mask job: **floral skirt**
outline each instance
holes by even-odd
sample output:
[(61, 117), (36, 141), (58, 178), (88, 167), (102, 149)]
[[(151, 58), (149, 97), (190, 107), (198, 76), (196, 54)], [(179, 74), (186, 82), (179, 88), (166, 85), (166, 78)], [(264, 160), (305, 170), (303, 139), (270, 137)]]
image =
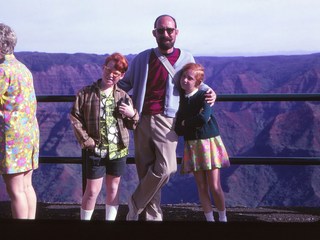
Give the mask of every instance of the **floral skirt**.
[(216, 168), (220, 168), (229, 167), (230, 163), (228, 154), (220, 136), (219, 136), (208, 139), (190, 140), (185, 141), (184, 146), (184, 154), (181, 165), (181, 173), (189, 173), (195, 171), (206, 170), (210, 170)]

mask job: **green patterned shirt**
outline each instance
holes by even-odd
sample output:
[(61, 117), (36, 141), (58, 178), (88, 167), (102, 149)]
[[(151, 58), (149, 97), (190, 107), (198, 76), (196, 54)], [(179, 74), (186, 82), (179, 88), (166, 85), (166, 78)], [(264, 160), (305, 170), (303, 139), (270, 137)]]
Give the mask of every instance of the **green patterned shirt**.
[(116, 108), (114, 98), (112, 93), (107, 97), (104, 92), (101, 91), (101, 93), (100, 126), (102, 146), (103, 149), (108, 149), (109, 157), (110, 161), (111, 160), (124, 157), (128, 154), (128, 148), (121, 149), (119, 145), (120, 135), (117, 124), (117, 120), (114, 116), (114, 112)]

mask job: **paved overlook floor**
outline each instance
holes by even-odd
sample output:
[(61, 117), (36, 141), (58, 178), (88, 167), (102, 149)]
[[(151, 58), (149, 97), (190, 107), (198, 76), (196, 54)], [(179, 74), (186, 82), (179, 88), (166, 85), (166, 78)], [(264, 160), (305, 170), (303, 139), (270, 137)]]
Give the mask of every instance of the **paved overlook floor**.
[[(286, 223), (305, 223), (320, 222), (320, 208), (292, 207), (264, 207), (254, 208), (235, 207), (227, 209), (228, 222), (271, 222)], [(38, 203), (37, 214), (37, 219), (69, 220), (79, 220), (79, 204), (43, 203)], [(162, 206), (164, 217), (164, 221), (206, 221), (200, 206), (195, 204), (168, 204)], [(0, 202), (0, 219), (11, 219), (10, 202)], [(104, 205), (97, 205), (92, 220), (99, 221), (104, 221)], [(127, 205), (120, 205), (116, 221), (125, 221), (125, 219), (128, 209)], [(140, 220), (143, 221), (142, 217)]]
[(159, 239), (163, 240), (172, 239), (219, 239), (223, 240), (228, 239), (279, 239), (320, 240), (320, 208), (308, 208), (302, 207), (292, 208), (274, 207), (252, 208), (227, 208), (228, 223), (209, 223), (205, 221), (201, 207), (193, 204), (163, 205), (164, 222), (147, 222), (142, 219), (137, 222), (129, 222), (124, 220), (128, 211), (127, 205), (120, 205), (117, 218), (115, 222), (110, 222), (104, 221), (104, 205), (97, 205), (93, 217), (92, 221), (79, 221), (79, 204), (38, 203), (37, 214), (37, 220), (15, 220), (11, 219), (10, 207), (10, 202), (0, 202), (0, 239), (46, 239), (46, 236), (51, 236), (51, 239), (87, 239), (91, 240), (96, 239), (114, 239)]

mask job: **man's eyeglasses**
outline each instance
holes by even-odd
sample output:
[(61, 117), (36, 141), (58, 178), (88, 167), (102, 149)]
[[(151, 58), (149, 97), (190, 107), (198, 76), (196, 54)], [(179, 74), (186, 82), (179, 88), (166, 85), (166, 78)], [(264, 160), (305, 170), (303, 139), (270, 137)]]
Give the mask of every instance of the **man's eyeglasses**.
[(107, 74), (111, 75), (112, 73), (112, 76), (116, 78), (121, 76), (122, 73), (119, 71), (115, 71), (107, 67), (104, 68)]
[(156, 30), (158, 34), (164, 34), (165, 30), (169, 35), (171, 34), (177, 29), (173, 28), (157, 28), (154, 30)]

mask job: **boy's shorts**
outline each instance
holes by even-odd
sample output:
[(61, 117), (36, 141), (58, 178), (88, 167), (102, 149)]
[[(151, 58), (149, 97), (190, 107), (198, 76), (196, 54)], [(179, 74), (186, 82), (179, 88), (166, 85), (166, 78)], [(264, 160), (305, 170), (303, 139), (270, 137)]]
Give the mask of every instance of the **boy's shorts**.
[(102, 178), (106, 174), (114, 176), (121, 176), (124, 174), (126, 167), (126, 157), (110, 160), (109, 160), (108, 156), (105, 158), (101, 158), (94, 155), (93, 151), (88, 150), (87, 152), (86, 165), (86, 177), (89, 179), (95, 179)]

